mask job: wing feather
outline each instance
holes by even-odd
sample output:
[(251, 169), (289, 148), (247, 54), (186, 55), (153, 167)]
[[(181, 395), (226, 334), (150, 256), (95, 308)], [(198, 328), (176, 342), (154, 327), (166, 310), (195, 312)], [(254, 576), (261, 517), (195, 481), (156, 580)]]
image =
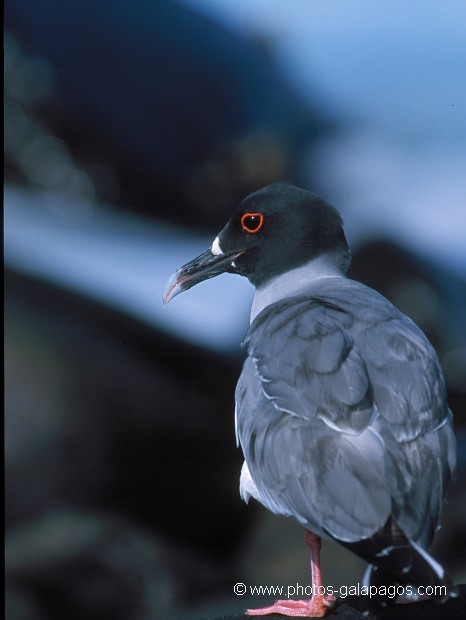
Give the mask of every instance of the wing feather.
[(250, 327), (246, 340), (249, 352), (237, 389), (237, 433), (253, 480), (265, 505), (274, 512), (295, 516), (302, 523), (322, 536), (328, 534), (342, 541), (353, 541), (368, 537), (384, 525), (391, 514), (408, 535), (424, 544), (429, 542), (437, 525), (446, 488), (453, 470), (455, 449), (442, 374), (435, 352), (421, 331), (381, 296), (361, 284), (343, 279), (333, 279), (310, 287), (303, 295), (274, 304), (263, 310)]

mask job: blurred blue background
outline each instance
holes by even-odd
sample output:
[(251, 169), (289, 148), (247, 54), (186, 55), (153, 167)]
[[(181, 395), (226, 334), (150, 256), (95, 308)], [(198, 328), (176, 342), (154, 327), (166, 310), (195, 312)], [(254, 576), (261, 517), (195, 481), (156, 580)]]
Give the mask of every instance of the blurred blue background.
[[(465, 4), (459, 0), (440, 4), (324, 1), (168, 0), (106, 3), (102, 0), (7, 0), (5, 7), (5, 283), (7, 617), (11, 620), (64, 618), (202, 618), (238, 610), (252, 603), (232, 595), (233, 583), (307, 584), (306, 553), (299, 527), (256, 506), (243, 506), (237, 491), (241, 457), (234, 444), (233, 394), (243, 355), (240, 343), (247, 327), (252, 291), (246, 280), (225, 276), (201, 285), (162, 309), (161, 292), (170, 272), (208, 247), (238, 202), (250, 192), (276, 180), (287, 180), (318, 192), (341, 211), (354, 257), (351, 275), (381, 291), (421, 326), (437, 349), (444, 368), (459, 438), (460, 466), (434, 550), (458, 583), (466, 581), (466, 243), (466, 53), (464, 47)], [(358, 583), (364, 566), (343, 550), (324, 544), (325, 580), (334, 586)]]

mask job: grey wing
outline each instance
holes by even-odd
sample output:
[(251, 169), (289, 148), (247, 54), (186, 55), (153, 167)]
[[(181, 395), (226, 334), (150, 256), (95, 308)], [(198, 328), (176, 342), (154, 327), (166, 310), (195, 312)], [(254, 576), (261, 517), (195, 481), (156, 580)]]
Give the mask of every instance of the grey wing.
[(363, 286), (359, 306), (363, 322), (356, 316), (354, 291), (347, 291), (351, 299), (345, 304), (345, 291), (339, 291), (338, 300), (297, 298), (288, 303), (277, 304), (262, 313), (251, 327), (248, 342), (250, 358), (246, 362), (237, 390), (237, 412), (238, 434), (253, 479), (266, 505), (273, 511), (291, 515), (321, 535), (329, 534), (339, 540), (352, 541), (370, 536), (392, 515), (408, 535), (418, 540), (430, 538), (438, 520), (445, 489), (454, 464), (454, 448), (441, 374), (434, 354), (423, 335), (384, 299), (386, 306), (381, 312), (381, 297), (377, 296), (377, 318), (370, 319), (371, 291)]
[(379, 415), (373, 426), (383, 437), (386, 447), (396, 462), (403, 492), (398, 501), (394, 503), (392, 515), (403, 530), (414, 540), (426, 546), (431, 542), (434, 533), (438, 526), (446, 492), (456, 467), (456, 445), (453, 432), (452, 415), (448, 408), (445, 382), (436, 353), (423, 333), (406, 317), (402, 315), (386, 322), (369, 328), (362, 333), (358, 343), (363, 355), (366, 369)]

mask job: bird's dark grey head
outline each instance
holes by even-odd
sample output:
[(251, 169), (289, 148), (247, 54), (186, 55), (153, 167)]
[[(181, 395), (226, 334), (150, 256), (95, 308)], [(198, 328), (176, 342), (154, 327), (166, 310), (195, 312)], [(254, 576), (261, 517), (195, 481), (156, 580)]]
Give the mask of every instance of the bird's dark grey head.
[(213, 243), (212, 248), (178, 270), (167, 283), (164, 298), (166, 303), (177, 294), (206, 279), (224, 272), (240, 274), (247, 277), (257, 288), (272, 278), (302, 265), (319, 256), (328, 255), (342, 273), (346, 273), (351, 259), (342, 224), (342, 220), (337, 210), (313, 193), (283, 182), (279, 182), (267, 186), (247, 196), (240, 204)]
[(225, 227), (218, 236), (218, 245), (225, 254), (229, 254), (241, 248), (245, 250), (227, 271), (244, 275), (256, 286), (260, 286), (270, 278), (305, 264), (310, 260), (326, 253), (333, 253), (336, 260), (341, 260), (341, 271), (346, 272), (349, 262), (349, 253), (339, 213), (316, 194), (283, 182), (278, 182), (267, 186), (245, 198), (238, 207)]

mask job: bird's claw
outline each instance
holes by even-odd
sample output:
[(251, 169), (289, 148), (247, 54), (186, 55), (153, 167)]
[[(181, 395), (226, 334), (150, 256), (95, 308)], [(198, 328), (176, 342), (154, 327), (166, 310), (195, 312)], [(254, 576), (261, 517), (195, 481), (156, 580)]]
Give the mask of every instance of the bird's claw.
[(334, 606), (336, 599), (334, 596), (314, 596), (309, 601), (288, 599), (276, 601), (273, 605), (257, 609), (247, 609), (246, 614), (250, 616), (262, 616), (272, 614), (280, 614), (289, 617), (296, 617), (319, 618), (326, 616), (329, 610)]

